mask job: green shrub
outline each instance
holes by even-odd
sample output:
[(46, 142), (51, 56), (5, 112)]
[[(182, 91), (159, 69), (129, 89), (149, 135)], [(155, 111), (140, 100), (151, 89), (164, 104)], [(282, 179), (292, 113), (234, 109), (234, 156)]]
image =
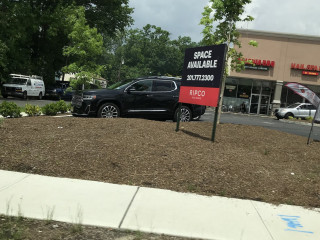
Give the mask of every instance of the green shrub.
[(2, 115), (4, 117), (21, 117), (21, 110), (19, 106), (13, 102), (9, 102), (5, 101), (0, 104), (0, 115)]
[(43, 107), (42, 108), (42, 112), (43, 114), (51, 116), (55, 116), (56, 115), (58, 111), (58, 107), (56, 103), (49, 103), (51, 104), (47, 104)]
[(309, 116), (305, 118), (307, 121), (312, 121), (313, 119), (313, 117)]
[(72, 110), (72, 104), (70, 102), (68, 105), (67, 103), (68, 111), (70, 111)]
[(68, 106), (64, 100), (61, 100), (55, 103), (57, 107), (57, 111), (61, 113), (64, 113), (68, 111)]
[(41, 108), (39, 106), (35, 106), (30, 104), (26, 104), (25, 108), (25, 112), (30, 116), (39, 116), (41, 113)]
[(288, 119), (294, 119), (294, 117), (290, 116), (289, 115)]

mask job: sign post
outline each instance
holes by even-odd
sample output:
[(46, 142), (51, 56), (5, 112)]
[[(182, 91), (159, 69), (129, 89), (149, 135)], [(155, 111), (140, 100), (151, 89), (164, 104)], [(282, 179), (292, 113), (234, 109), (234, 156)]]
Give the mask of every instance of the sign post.
[[(219, 106), (220, 96), (221, 80), (223, 76), (227, 47), (225, 43), (220, 45), (216, 45), (186, 49), (184, 63), (181, 86), (180, 89), (179, 102), (184, 103), (202, 105), (215, 107), (216, 111), (214, 125), (216, 125), (217, 107)], [(179, 131), (179, 119), (178, 117), (176, 131)], [(212, 141), (214, 141), (214, 136), (212, 136)]]

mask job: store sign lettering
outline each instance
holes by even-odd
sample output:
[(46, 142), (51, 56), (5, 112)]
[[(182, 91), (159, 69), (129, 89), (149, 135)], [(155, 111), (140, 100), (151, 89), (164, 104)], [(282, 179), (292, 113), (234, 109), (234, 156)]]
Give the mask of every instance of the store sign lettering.
[(309, 71), (313, 71), (320, 72), (320, 66), (316, 65), (307, 65), (303, 64), (291, 63), (291, 69), (304, 70)]
[(303, 71), (302, 74), (305, 75), (318, 76), (319, 74), (319, 72), (313, 72), (307, 71)]
[(244, 61), (246, 65), (254, 65), (258, 66), (273, 67), (275, 66), (275, 61), (269, 60), (254, 59), (248, 58), (242, 58), (244, 59), (239, 59), (240, 61)]

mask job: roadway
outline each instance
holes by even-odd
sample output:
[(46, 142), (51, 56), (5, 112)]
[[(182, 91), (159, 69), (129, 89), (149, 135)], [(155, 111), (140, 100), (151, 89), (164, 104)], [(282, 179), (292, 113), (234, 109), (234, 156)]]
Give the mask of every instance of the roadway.
[[(311, 124), (302, 123), (302, 124), (287, 120), (277, 120), (277, 118), (263, 115), (253, 115), (237, 113), (222, 113), (220, 121), (222, 123), (228, 123), (246, 125), (250, 125), (263, 127), (292, 134), (301, 136), (308, 137), (311, 128)], [(214, 116), (214, 111), (209, 109), (206, 113), (202, 116), (201, 121), (208, 121), (213, 122)], [(320, 124), (315, 124), (313, 129), (312, 138), (316, 140), (320, 141)]]

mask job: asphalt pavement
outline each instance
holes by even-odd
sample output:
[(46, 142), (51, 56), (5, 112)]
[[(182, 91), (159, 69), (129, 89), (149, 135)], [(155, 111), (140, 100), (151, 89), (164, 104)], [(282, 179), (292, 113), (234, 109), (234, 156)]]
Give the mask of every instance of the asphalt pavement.
[[(228, 123), (246, 125), (258, 126), (263, 127), (296, 135), (302, 136), (308, 138), (311, 128), (311, 123), (292, 121), (284, 119), (279, 120), (273, 116), (260, 115), (252, 114), (247, 114), (228, 112), (221, 113), (220, 123)], [(214, 110), (209, 108), (206, 112), (201, 118), (201, 121), (208, 121), (213, 122), (214, 116)], [(315, 124), (312, 133), (311, 138), (315, 140), (320, 141), (320, 124)]]

